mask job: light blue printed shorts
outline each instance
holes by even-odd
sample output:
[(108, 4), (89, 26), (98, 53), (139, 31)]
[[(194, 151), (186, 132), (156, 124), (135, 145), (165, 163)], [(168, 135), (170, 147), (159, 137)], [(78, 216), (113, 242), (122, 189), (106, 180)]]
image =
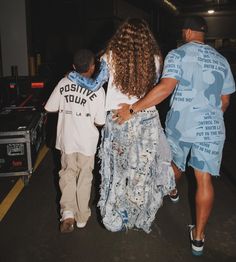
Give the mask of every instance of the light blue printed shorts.
[(192, 167), (203, 172), (207, 172), (214, 176), (219, 176), (219, 174), (221, 164), (222, 154), (224, 143), (224, 141), (210, 142), (196, 142), (194, 143), (190, 142), (186, 142), (178, 140), (172, 137), (167, 137), (169, 143), (171, 148), (172, 152), (173, 161), (176, 165), (179, 168), (184, 172), (186, 167), (186, 162), (188, 162), (188, 166)]
[(143, 230), (148, 233), (152, 230), (150, 228), (157, 211), (162, 205), (163, 197), (169, 193), (175, 186), (174, 174), (171, 165), (171, 151), (161, 126), (157, 110), (146, 111), (137, 113), (133, 118), (121, 125), (115, 123), (110, 112), (108, 115), (102, 133), (102, 141), (99, 152), (99, 156), (101, 160), (101, 167), (100, 171), (101, 175), (100, 198), (98, 205), (100, 209), (103, 223), (106, 228), (112, 232), (134, 228)]

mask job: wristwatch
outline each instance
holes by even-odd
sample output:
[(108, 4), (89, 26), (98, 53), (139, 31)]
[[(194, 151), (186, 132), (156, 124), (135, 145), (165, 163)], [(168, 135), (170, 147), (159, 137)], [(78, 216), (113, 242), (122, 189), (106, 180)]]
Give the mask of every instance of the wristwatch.
[(132, 107), (132, 105), (130, 105), (129, 110), (129, 111), (132, 116), (135, 112)]

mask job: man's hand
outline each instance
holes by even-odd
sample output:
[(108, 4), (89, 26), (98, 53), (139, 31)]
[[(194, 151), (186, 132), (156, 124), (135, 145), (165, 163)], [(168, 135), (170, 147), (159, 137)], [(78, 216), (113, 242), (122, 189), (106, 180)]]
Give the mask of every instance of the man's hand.
[(122, 124), (126, 121), (130, 119), (133, 116), (131, 115), (129, 110), (130, 106), (129, 104), (119, 104), (120, 108), (116, 110), (113, 110), (113, 115), (114, 113), (113, 117), (114, 121), (121, 125)]

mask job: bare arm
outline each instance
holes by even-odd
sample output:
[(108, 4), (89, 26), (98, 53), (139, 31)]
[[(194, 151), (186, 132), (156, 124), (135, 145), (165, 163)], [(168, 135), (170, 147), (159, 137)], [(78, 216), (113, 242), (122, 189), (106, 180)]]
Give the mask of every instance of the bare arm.
[(227, 109), (230, 103), (230, 95), (223, 95), (221, 96), (222, 106), (222, 110), (224, 113)]
[[(158, 85), (157, 85), (147, 94), (141, 99), (132, 105), (133, 112), (137, 112), (145, 109), (151, 107), (160, 103), (170, 95), (173, 91), (175, 87), (178, 82), (176, 79), (170, 78), (163, 78)], [(114, 112), (117, 117), (117, 115), (119, 116), (116, 120), (120, 125), (132, 117), (129, 110), (130, 106), (131, 105), (125, 104), (121, 104), (121, 108), (118, 109)]]

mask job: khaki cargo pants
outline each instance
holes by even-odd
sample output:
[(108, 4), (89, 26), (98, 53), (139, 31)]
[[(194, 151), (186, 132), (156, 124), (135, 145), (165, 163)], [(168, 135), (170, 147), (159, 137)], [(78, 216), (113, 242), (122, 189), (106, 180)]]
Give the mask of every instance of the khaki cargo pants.
[(94, 156), (86, 156), (80, 153), (75, 153), (69, 154), (61, 153), (61, 169), (59, 173), (60, 178), (59, 180), (59, 184), (61, 191), (61, 200), (60, 198), (61, 213), (62, 217), (64, 211), (69, 211), (73, 212), (75, 220), (80, 223), (87, 222), (87, 221), (91, 214), (91, 211), (89, 207), (89, 203), (93, 176), (92, 172), (94, 168)]

